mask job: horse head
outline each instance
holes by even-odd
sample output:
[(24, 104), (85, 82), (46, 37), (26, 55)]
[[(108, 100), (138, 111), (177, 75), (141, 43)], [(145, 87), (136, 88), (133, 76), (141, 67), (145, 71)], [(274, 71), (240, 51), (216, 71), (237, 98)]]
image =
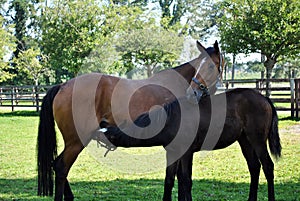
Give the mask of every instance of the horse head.
[(196, 71), (195, 75), (192, 79), (191, 87), (188, 91), (196, 95), (198, 100), (204, 95), (214, 94), (218, 88), (216, 86), (218, 82), (221, 82), (223, 69), (225, 65), (225, 62), (221, 52), (217, 41), (215, 41), (214, 46), (206, 49), (201, 43), (197, 41), (197, 47), (200, 52), (199, 57), (190, 63), (195, 67)]

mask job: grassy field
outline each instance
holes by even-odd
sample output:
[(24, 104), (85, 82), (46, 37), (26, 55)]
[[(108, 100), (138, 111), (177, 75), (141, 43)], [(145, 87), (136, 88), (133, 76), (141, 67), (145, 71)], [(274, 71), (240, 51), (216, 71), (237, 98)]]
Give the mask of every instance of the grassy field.
[[(50, 198), (41, 198), (36, 195), (37, 184), (36, 161), (36, 143), (38, 119), (35, 112), (26, 112), (4, 113), (0, 111), (0, 200), (53, 200)], [(97, 161), (86, 149), (80, 155), (71, 170), (69, 177), (73, 191), (77, 200), (134, 201), (144, 201), (161, 200), (163, 191), (164, 167), (158, 167), (155, 171), (144, 173), (125, 173), (117, 170)], [(212, 201), (233, 200), (237, 201), (247, 200), (249, 184), (249, 175), (245, 161), (237, 143), (228, 148), (218, 151), (195, 154), (193, 170), (193, 196), (194, 200), (207, 200)], [(300, 121), (286, 119), (280, 121), (280, 131), (283, 149), (282, 157), (279, 161), (275, 162), (275, 190), (277, 200), (288, 201), (300, 201)], [(258, 196), (260, 201), (267, 200), (267, 192), (266, 181), (262, 172), (261, 176)], [(136, 161), (136, 166), (145, 167), (155, 164), (157, 161), (145, 161), (142, 162)], [(177, 189), (175, 188), (173, 194), (174, 201), (176, 199)], [(60, 151), (62, 148), (62, 141), (59, 134)], [(111, 157), (109, 153), (107, 160)]]

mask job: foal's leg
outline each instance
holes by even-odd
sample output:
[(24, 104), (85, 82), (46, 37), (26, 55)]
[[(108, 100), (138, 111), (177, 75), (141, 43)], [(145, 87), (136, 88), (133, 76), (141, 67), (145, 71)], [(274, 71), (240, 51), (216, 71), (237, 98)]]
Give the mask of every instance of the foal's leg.
[(193, 154), (191, 151), (187, 151), (184, 155), (179, 161), (178, 170), (177, 168), (178, 187), (178, 201), (192, 201), (192, 170)]
[(251, 178), (249, 196), (248, 201), (257, 201), (257, 193), (258, 189), (259, 177), (261, 165), (255, 152), (251, 145), (247, 139), (243, 134), (240, 139), (238, 141), (242, 150), (242, 152), (247, 162), (247, 163)]
[(174, 186), (175, 177), (178, 165), (178, 161), (177, 161), (172, 164), (168, 166), (167, 165), (166, 172), (164, 187), (164, 190), (163, 201), (171, 201), (172, 199), (172, 190)]
[(275, 201), (274, 186), (274, 164), (268, 152), (267, 148), (267, 144), (265, 142), (262, 144), (257, 149), (256, 147), (256, 152), (262, 165), (264, 173), (268, 183), (268, 201)]
[(69, 201), (73, 201), (74, 197), (72, 192), (68, 181), (67, 178), (68, 173), (72, 165), (75, 161), (79, 153), (82, 151), (83, 147), (81, 143), (78, 143), (71, 146), (69, 146), (65, 147), (65, 149), (59, 156), (55, 161), (54, 168), (56, 174), (55, 175), (55, 196), (54, 200), (57, 201), (62, 201), (63, 199), (63, 193), (64, 195), (64, 200)]

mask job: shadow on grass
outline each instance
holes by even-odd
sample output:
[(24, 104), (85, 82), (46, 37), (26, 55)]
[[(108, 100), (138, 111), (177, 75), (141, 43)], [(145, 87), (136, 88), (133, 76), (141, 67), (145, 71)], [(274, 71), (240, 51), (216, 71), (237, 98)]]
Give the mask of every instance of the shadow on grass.
[[(164, 181), (159, 179), (141, 179), (135, 180), (115, 179), (117, 180), (105, 181), (87, 181), (71, 182), (71, 187), (75, 196), (75, 200), (92, 200), (117, 201), (128, 200), (151, 201), (162, 200), (163, 190), (163, 185)], [(193, 200), (203, 200), (207, 201), (226, 200), (247, 200), (249, 184), (247, 183), (237, 183), (212, 180), (193, 180)], [(54, 200), (50, 197), (40, 197), (36, 196), (36, 179), (6, 179), (0, 178), (0, 200), (29, 200), (33, 201), (42, 200)], [(278, 184), (275, 184), (275, 189), (277, 201), (299, 201), (299, 183), (282, 183)], [(265, 184), (259, 186), (258, 201), (267, 200), (267, 186)], [(177, 186), (174, 187), (173, 194), (173, 200), (177, 200)]]
[(288, 120), (298, 122), (300, 121), (300, 118), (292, 117), (291, 116), (287, 117), (279, 118), (280, 121), (287, 121)]
[(0, 112), (0, 117), (10, 117), (17, 116), (24, 117), (35, 116), (39, 116), (39, 112), (33, 111), (16, 111), (12, 112)]

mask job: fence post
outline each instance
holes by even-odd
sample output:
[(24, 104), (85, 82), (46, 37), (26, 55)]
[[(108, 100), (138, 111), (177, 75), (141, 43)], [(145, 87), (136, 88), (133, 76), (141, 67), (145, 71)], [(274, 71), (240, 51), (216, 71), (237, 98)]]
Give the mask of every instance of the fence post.
[(256, 84), (256, 90), (259, 91), (260, 91), (259, 82), (259, 80), (257, 78), (255, 82)]
[(11, 99), (12, 113), (14, 110), (14, 87), (12, 87), (11, 90)]
[(291, 99), (290, 103), (291, 101), (291, 117), (294, 118), (295, 110), (294, 106), (295, 104), (295, 81), (292, 77), (290, 80), (290, 87)]
[(296, 114), (296, 118), (299, 118), (299, 113), (300, 113), (299, 109), (300, 101), (300, 79), (295, 79), (295, 105), (296, 109), (295, 107)]
[(36, 111), (39, 112), (39, 94), (38, 87), (36, 84), (34, 88), (35, 88), (35, 97)]
[(2, 105), (2, 101), (3, 91), (2, 86), (0, 89), (0, 105)]
[(226, 81), (225, 86), (226, 87), (225, 91), (227, 91), (229, 87), (229, 81)]

